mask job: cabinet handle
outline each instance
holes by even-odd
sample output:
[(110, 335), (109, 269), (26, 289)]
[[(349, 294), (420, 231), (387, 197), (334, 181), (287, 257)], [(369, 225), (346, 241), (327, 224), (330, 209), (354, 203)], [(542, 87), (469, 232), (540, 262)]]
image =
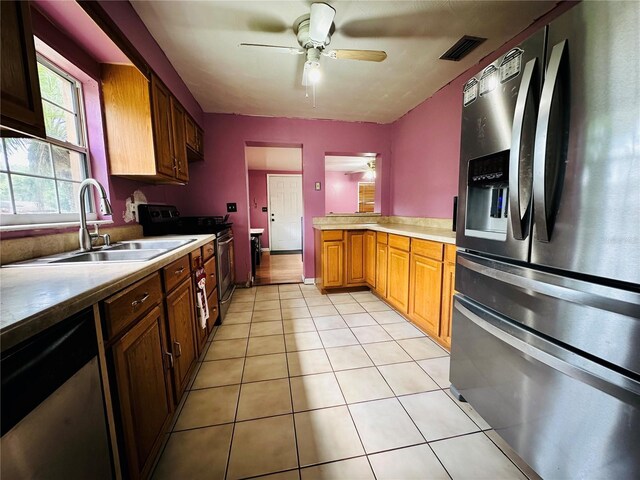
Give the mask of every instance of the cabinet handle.
[(179, 275), (183, 273), (185, 269), (185, 267), (183, 266), (179, 268), (180, 269), (175, 270), (174, 274), (177, 275)]
[(174, 368), (174, 360), (173, 355), (169, 352), (165, 352), (165, 355), (168, 357), (169, 361), (169, 368), (172, 369)]
[(174, 346), (175, 346), (177, 350), (176, 357), (181, 357), (182, 354), (181, 345), (179, 342), (175, 341), (174, 342)]
[(214, 250), (213, 247), (209, 247), (208, 249), (207, 247), (207, 252), (209, 253), (213, 253)]
[(131, 306), (134, 307), (135, 307), (143, 303), (149, 298), (149, 294), (148, 292), (144, 292), (142, 297), (131, 302)]

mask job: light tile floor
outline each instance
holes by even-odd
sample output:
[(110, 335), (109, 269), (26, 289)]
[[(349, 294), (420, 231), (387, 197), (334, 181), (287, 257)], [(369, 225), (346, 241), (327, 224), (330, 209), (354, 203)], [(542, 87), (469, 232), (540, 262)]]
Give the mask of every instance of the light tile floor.
[[(314, 285), (289, 284), (237, 290), (223, 325), (217, 328), (197, 368), (197, 372), (177, 411), (172, 430), (154, 472), (154, 479), (215, 479), (266, 478), (275, 480), (312, 479), (360, 479), (491, 478), (495, 479), (528, 478), (494, 442), (496, 435), (470, 405), (457, 402), (448, 391), (449, 353), (369, 292), (321, 295)], [(518, 458), (513, 459), (530, 476), (535, 476)]]

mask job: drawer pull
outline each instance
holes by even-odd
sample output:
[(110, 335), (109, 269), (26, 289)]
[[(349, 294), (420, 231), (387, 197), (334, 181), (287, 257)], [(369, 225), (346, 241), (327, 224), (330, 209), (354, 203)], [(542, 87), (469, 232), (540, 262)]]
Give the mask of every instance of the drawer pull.
[(179, 275), (183, 273), (185, 269), (185, 267), (183, 266), (178, 269), (174, 271), (175, 276), (176, 275)]
[(213, 253), (214, 250), (213, 247), (208, 247), (207, 250), (208, 253)]
[(174, 367), (174, 360), (173, 355), (169, 352), (165, 352), (165, 355), (168, 357), (169, 361), (169, 368), (173, 369)]
[(149, 298), (149, 294), (148, 292), (144, 292), (143, 296), (131, 302), (131, 306), (134, 307), (135, 307), (142, 304)]
[(180, 357), (182, 354), (181, 345), (179, 342), (175, 341), (174, 342), (174, 346), (175, 346), (177, 351), (176, 356), (176, 357)]

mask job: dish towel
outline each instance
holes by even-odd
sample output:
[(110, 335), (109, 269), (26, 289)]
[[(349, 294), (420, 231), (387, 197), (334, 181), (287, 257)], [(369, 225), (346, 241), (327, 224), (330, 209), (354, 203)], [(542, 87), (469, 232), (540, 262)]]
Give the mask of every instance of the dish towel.
[(195, 275), (196, 281), (196, 300), (198, 309), (198, 313), (201, 329), (207, 329), (207, 320), (209, 317), (209, 310), (206, 292), (206, 273), (200, 259)]

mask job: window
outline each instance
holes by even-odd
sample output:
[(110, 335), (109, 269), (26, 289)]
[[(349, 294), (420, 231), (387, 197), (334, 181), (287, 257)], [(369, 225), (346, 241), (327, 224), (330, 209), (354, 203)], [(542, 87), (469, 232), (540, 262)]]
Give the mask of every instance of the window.
[(374, 211), (375, 199), (375, 182), (358, 182), (358, 213), (369, 213)]
[[(78, 206), (79, 184), (89, 176), (88, 153), (86, 139), (86, 129), (82, 104), (81, 83), (42, 58), (38, 57), (38, 70), (42, 99), (47, 141), (28, 138), (2, 138), (0, 147), (0, 224), (13, 225), (74, 221), (78, 220)], [(90, 201), (86, 210), (94, 212)]]

